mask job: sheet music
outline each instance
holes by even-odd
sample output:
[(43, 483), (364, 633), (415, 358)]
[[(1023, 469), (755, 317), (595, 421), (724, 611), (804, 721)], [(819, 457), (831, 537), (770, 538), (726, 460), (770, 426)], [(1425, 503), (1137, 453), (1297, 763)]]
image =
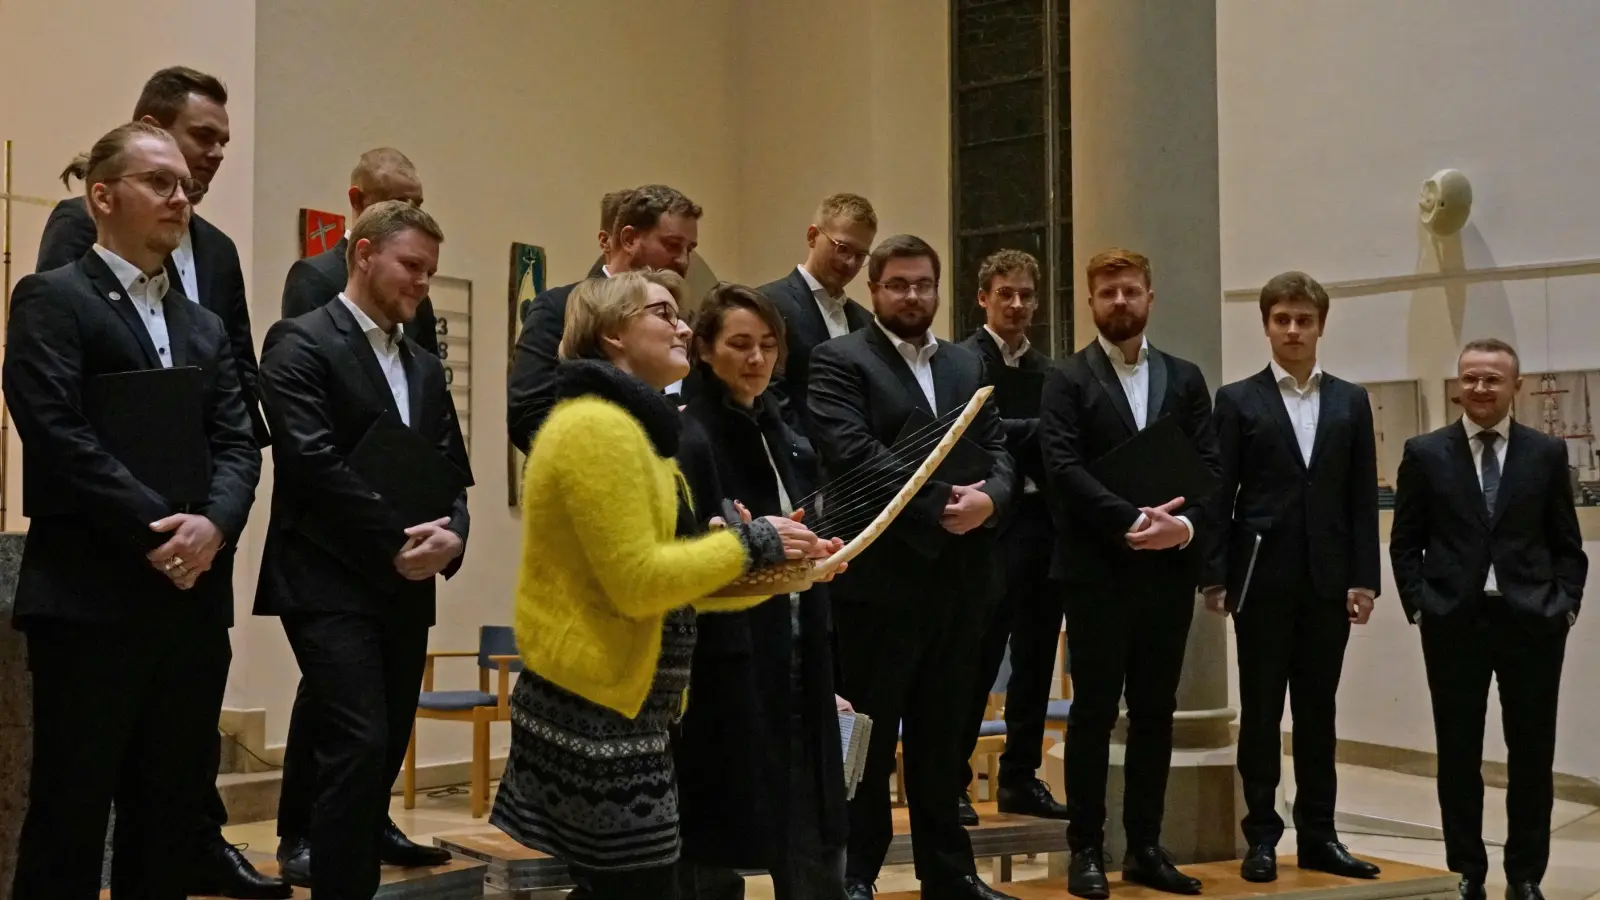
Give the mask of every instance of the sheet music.
[(1255, 533), (1251, 553), (1244, 579), (1242, 583), (1238, 600), (1234, 607), (1235, 614), (1242, 611), (1251, 581), (1263, 535)]
[(872, 720), (867, 716), (852, 712), (838, 712), (839, 718), (844, 777), (847, 794), (846, 799), (852, 799), (856, 789), (863, 776), (872, 727)]

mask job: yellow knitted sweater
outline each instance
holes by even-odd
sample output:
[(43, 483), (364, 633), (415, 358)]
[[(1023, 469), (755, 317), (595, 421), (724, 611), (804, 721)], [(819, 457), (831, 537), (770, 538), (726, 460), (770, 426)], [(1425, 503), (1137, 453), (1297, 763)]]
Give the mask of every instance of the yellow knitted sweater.
[(688, 604), (703, 612), (747, 609), (768, 598), (706, 598), (707, 594), (735, 580), (746, 567), (746, 551), (734, 531), (720, 531), (690, 539), (675, 538), (680, 472), (675, 462), (657, 456), (643, 426), (620, 405), (592, 395), (560, 401), (539, 431), (526, 465), (523, 492), (523, 543), (514, 622), (519, 652), (527, 668), (564, 689), (633, 718), (647, 697), (657, 668), (665, 613)]

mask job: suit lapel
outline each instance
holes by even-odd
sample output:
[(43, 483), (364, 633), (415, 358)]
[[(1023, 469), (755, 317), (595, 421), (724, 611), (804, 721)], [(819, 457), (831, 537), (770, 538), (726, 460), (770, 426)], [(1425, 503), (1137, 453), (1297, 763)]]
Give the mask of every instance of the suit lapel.
[[(936, 411), (929, 408), (927, 399), (909, 366), (880, 328), (874, 327), (869, 330), (869, 343), (894, 373), (915, 405), (932, 415), (937, 415)], [(936, 376), (935, 381), (937, 399), (937, 388), (938, 380)]]
[(872, 324), (873, 315), (865, 308), (853, 301), (845, 303), (846, 318), (850, 331), (853, 332)]
[[(1297, 464), (1303, 470), (1307, 467), (1306, 462), (1300, 451), (1298, 436), (1290, 418), (1279, 387), (1270, 366), (1259, 373), (1256, 379), (1260, 401), (1269, 414), (1280, 427), (1290, 452)], [(1324, 402), (1327, 394), (1323, 391)]]
[(400, 353), (407, 380), (408, 401), (410, 416), (410, 428), (419, 433), (425, 433), (422, 424), (430, 418), (423, 414), (424, 393), (423, 388), (423, 376), (421, 362), (417, 357), (419, 350), (410, 340), (402, 342)]
[(958, 362), (957, 358), (949, 352), (947, 347), (940, 347), (930, 360), (937, 408), (934, 412), (937, 417), (955, 406), (955, 383), (959, 374), (955, 368)]
[(1495, 528), (1508, 506), (1513, 492), (1523, 476), (1523, 470), (1526, 466), (1526, 438), (1518, 433), (1519, 429), (1513, 421), (1506, 447), (1506, 458), (1497, 492), (1495, 509), (1490, 518), (1490, 527)]
[[(1473, 456), (1464, 427), (1458, 422), (1452, 428), (1449, 441), (1451, 454), (1458, 480), (1462, 481), (1462, 495), (1480, 522), (1489, 524), (1489, 516), (1478, 474), (1473, 461)], [(1503, 478), (1501, 491), (1504, 492)]]
[[(1313, 467), (1319, 460), (1327, 440), (1327, 436), (1335, 424), (1334, 417), (1340, 415), (1344, 408), (1342, 400), (1343, 392), (1337, 380), (1331, 378), (1323, 372), (1318, 393), (1318, 413), (1317, 426), (1314, 436), (1310, 463)], [(1337, 392), (1340, 397), (1334, 397)]]
[(123, 321), (142, 350), (147, 365), (153, 369), (161, 366), (156, 349), (146, 327), (125, 288), (95, 251), (91, 249), (80, 262), (80, 266), (99, 294), (113, 309)]
[(187, 350), (193, 329), (193, 323), (190, 310), (186, 308), (188, 301), (182, 298), (181, 292), (169, 291), (163, 304), (164, 317), (167, 328), (172, 367), (179, 367), (189, 365)]
[(212, 268), (208, 241), (203, 235), (202, 220), (196, 215), (192, 215), (190, 227), (192, 262), (195, 273), (196, 292), (200, 295), (190, 299), (221, 315), (221, 311), (211, 307), (212, 298), (210, 287), (214, 273)]
[(347, 346), (356, 358), (360, 367), (364, 372), (382, 400), (383, 406), (398, 418), (399, 411), (368, 337), (358, 326), (353, 316), (337, 298), (323, 307), (333, 318), (336, 325), (344, 334)]
[(818, 342), (828, 340), (830, 336), (825, 318), (808, 284), (797, 268), (791, 272), (788, 280), (793, 291), (802, 316), (804, 316)]
[(1147, 356), (1147, 407), (1146, 425), (1156, 422), (1160, 417), (1167, 392), (1168, 368), (1164, 355), (1150, 347)]
[(1098, 340), (1093, 340), (1087, 349), (1086, 358), (1092, 370), (1130, 433), (1137, 433), (1138, 428), (1121, 382), (1114, 370), (1111, 362)]

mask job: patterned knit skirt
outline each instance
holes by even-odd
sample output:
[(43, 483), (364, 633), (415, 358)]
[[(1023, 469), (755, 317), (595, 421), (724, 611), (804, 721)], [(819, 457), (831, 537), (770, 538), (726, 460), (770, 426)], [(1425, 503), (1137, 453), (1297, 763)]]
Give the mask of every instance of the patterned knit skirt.
[(683, 693), (688, 685), (696, 632), (694, 610), (686, 608), (669, 613), (664, 624), (661, 654), (651, 690), (638, 716), (632, 719), (573, 694), (526, 670), (520, 676), (511, 698), (513, 736), (508, 758), (490, 822), (521, 843), (574, 865), (601, 870), (628, 870), (673, 864), (679, 857), (679, 818), (676, 783), (668, 730), (680, 715)]

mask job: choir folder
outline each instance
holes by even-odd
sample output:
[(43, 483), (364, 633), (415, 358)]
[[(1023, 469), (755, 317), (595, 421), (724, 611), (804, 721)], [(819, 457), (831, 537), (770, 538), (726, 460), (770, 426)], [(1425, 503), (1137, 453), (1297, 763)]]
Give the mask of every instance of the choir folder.
[(347, 457), (347, 464), (393, 508), (406, 528), (451, 515), (460, 491), (471, 484), (471, 478), (443, 456), (433, 444), (385, 411), (373, 424)]
[(83, 391), (83, 411), (104, 449), (138, 480), (179, 509), (202, 504), (208, 500), (211, 471), (210, 451), (204, 424), (204, 378), (199, 367), (173, 367), (105, 374), (88, 378)]
[(1155, 507), (1182, 496), (1188, 505), (1208, 502), (1219, 485), (1219, 478), (1205, 463), (1175, 417), (1166, 416), (1151, 424), (1089, 465), (1089, 472), (1108, 490), (1137, 507)]

